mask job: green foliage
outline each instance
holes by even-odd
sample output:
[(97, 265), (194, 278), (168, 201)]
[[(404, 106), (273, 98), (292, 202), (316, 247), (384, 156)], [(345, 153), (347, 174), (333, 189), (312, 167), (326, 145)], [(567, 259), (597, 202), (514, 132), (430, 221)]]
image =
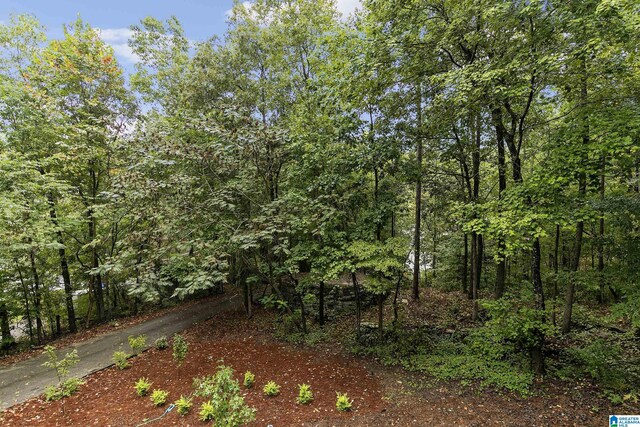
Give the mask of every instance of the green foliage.
[(126, 353), (122, 351), (115, 351), (112, 359), (117, 368), (121, 370), (125, 369), (131, 366), (131, 365), (128, 360), (130, 356)]
[(337, 410), (341, 412), (346, 412), (351, 410), (352, 408), (352, 400), (350, 400), (347, 393), (341, 393), (337, 392), (336, 405)]
[(146, 335), (141, 335), (137, 336), (129, 336), (128, 338), (128, 342), (131, 349), (135, 355), (137, 355), (145, 348), (146, 344)]
[(83, 384), (81, 380), (73, 377), (69, 378), (69, 370), (79, 362), (79, 358), (76, 349), (70, 352), (66, 353), (62, 359), (59, 358), (53, 346), (47, 345), (44, 349), (43, 353), (47, 356), (47, 361), (43, 363), (43, 366), (54, 370), (58, 380), (58, 384), (54, 385), (48, 386), (45, 392), (45, 396), (46, 400), (56, 400), (70, 396), (78, 390), (79, 386)]
[(185, 359), (188, 351), (188, 344), (184, 338), (180, 334), (175, 334), (173, 338), (173, 351), (172, 353), (174, 361), (176, 362), (178, 366), (181, 366)]
[(497, 360), (488, 355), (471, 350), (472, 345), (460, 343), (449, 343), (445, 341), (437, 345), (431, 354), (417, 355), (403, 362), (403, 366), (409, 370), (427, 373), (442, 381), (459, 380), (464, 385), (478, 384), (481, 388), (490, 387), (496, 389), (517, 392), (523, 395), (530, 395), (534, 377), (532, 372), (528, 368), (520, 366), (526, 361), (520, 361), (520, 364), (505, 360)]
[(166, 336), (162, 336), (158, 338), (157, 338), (154, 343), (155, 348), (159, 350), (163, 350), (169, 347), (169, 345), (168, 340)]
[(240, 387), (238, 381), (233, 378), (233, 369), (224, 365), (220, 365), (215, 375), (207, 377), (194, 379), (195, 395), (208, 399), (201, 407), (200, 415), (200, 419), (204, 421), (214, 420), (214, 426), (225, 427), (236, 427), (247, 423), (255, 419), (255, 411), (246, 404), (240, 392)]
[(370, 355), (380, 359), (382, 363), (388, 366), (394, 366), (401, 365), (402, 361), (418, 354), (425, 354), (429, 352), (433, 345), (433, 338), (430, 334), (428, 328), (408, 328), (401, 324), (396, 324), (394, 327), (386, 331), (385, 339), (382, 343), (378, 338), (378, 334), (376, 330), (363, 331), (360, 341), (352, 346), (351, 350), (358, 354)]
[(288, 302), (284, 300), (278, 299), (276, 295), (271, 294), (264, 297), (259, 301), (268, 309), (277, 309), (282, 312), (284, 312), (288, 306)]
[(199, 413), (199, 419), (204, 422), (214, 420), (215, 418), (216, 412), (213, 403), (209, 401), (207, 401), (202, 403)]
[(49, 386), (46, 388), (44, 393), (46, 401), (58, 400), (64, 397), (68, 397), (76, 393), (84, 382), (77, 378), (70, 377), (66, 379), (56, 386)]
[(141, 397), (146, 396), (148, 393), (150, 389), (152, 384), (149, 380), (148, 378), (141, 378), (136, 381), (134, 387), (137, 395)]
[(169, 395), (168, 391), (161, 390), (159, 389), (154, 389), (150, 396), (150, 399), (155, 406), (161, 406), (165, 404)]
[(297, 403), (305, 405), (310, 403), (314, 400), (313, 393), (312, 394), (311, 386), (307, 384), (303, 384), (299, 385), (299, 393), (297, 399)]
[[(578, 362), (578, 368), (589, 374), (594, 380), (609, 389), (619, 390), (624, 388), (626, 376), (624, 370), (621, 369), (621, 362), (622, 350), (619, 345), (614, 345), (601, 339), (595, 339), (584, 347), (580, 348), (573, 348), (568, 350), (570, 355)], [(572, 369), (576, 369), (575, 365)]]
[(187, 398), (183, 396), (181, 396), (181, 397), (173, 403), (175, 404), (178, 414), (185, 416), (190, 410), (193, 405), (192, 400), (191, 398)]
[(276, 383), (273, 381), (269, 381), (264, 385), (263, 389), (263, 393), (267, 396), (269, 397), (273, 397), (279, 395), (280, 391), (280, 386)]
[(243, 384), (245, 388), (252, 388), (255, 382), (255, 376), (252, 372), (248, 371), (244, 373), (244, 379)]

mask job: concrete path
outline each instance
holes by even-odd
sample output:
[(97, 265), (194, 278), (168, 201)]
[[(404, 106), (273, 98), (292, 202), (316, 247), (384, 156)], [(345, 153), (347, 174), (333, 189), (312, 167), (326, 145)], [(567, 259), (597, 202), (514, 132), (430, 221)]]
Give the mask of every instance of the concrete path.
[[(83, 377), (113, 364), (112, 359), (114, 351), (121, 349), (130, 353), (127, 338), (131, 335), (147, 334), (147, 345), (152, 345), (155, 339), (163, 335), (170, 337), (175, 333), (183, 331), (194, 324), (208, 319), (221, 312), (242, 306), (241, 298), (236, 295), (224, 297), (214, 302), (208, 301), (199, 302), (184, 309), (120, 330), (101, 335), (69, 346), (57, 351), (62, 355), (76, 348), (81, 361), (70, 371), (70, 376)], [(47, 359), (42, 355), (4, 367), (0, 368), (0, 411), (41, 394), (47, 386), (57, 382), (55, 372), (41, 365)]]

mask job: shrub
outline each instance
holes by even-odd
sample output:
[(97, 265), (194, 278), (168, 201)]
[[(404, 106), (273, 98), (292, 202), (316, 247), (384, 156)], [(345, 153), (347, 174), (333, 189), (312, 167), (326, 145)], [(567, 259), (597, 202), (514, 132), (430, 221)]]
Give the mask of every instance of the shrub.
[(146, 335), (141, 335), (137, 336), (129, 336), (128, 338), (128, 342), (130, 347), (135, 355), (137, 355), (145, 348), (146, 344)]
[(201, 420), (208, 421), (212, 419), (216, 420), (213, 426), (228, 427), (237, 427), (253, 421), (255, 417), (255, 411), (246, 404), (243, 397), (240, 394), (240, 387), (238, 381), (233, 378), (233, 370), (229, 367), (221, 365), (215, 375), (203, 378), (198, 378), (194, 380), (195, 394), (208, 399), (201, 407), (199, 415)]
[(168, 340), (166, 336), (162, 336), (158, 338), (157, 338), (154, 343), (155, 348), (159, 350), (163, 350), (167, 348), (168, 348), (169, 344), (168, 345)]
[(632, 377), (623, 367), (621, 355), (624, 353), (619, 345), (610, 343), (601, 338), (595, 338), (582, 348), (571, 349), (567, 350), (577, 363), (572, 364), (572, 370), (586, 372), (597, 382), (608, 389), (620, 391), (625, 389), (627, 385), (625, 381)]
[(191, 408), (192, 406), (191, 398), (186, 398), (182, 396), (174, 403), (177, 409), (178, 414), (183, 415), (183, 416), (187, 414)]
[(271, 397), (279, 395), (280, 391), (280, 386), (273, 381), (269, 381), (263, 388), (263, 391), (265, 395)]
[(214, 419), (215, 415), (215, 409), (213, 405), (210, 401), (209, 401), (202, 403), (201, 408), (199, 414), (199, 419), (204, 422), (209, 421)]
[(155, 406), (161, 406), (165, 404), (167, 400), (169, 393), (170, 392), (163, 390), (157, 389), (152, 392), (152, 393), (150, 397), (151, 400)]
[(300, 404), (308, 404), (312, 402), (314, 398), (313, 397), (313, 393), (312, 393), (310, 385), (306, 384), (303, 384), (299, 385), (299, 394), (297, 398), (297, 402)]
[(131, 365), (128, 361), (129, 355), (126, 353), (122, 351), (116, 351), (113, 355), (113, 361), (116, 366), (117, 367), (121, 370), (125, 369), (131, 366)]
[(141, 378), (136, 382), (134, 387), (138, 396), (146, 396), (152, 384), (149, 380), (148, 378)]
[(343, 393), (336, 392), (337, 396), (336, 405), (337, 410), (343, 412), (350, 411), (352, 407), (352, 402), (348, 397), (347, 393), (341, 394)]
[(173, 338), (173, 357), (179, 367), (183, 363), (186, 357), (188, 350), (188, 344), (181, 335), (175, 334)]
[(244, 380), (243, 384), (245, 388), (252, 388), (253, 385), (255, 381), (255, 376), (252, 372), (248, 371), (244, 373)]
[(55, 370), (58, 381), (58, 384), (47, 387), (45, 391), (45, 400), (56, 400), (70, 396), (75, 393), (83, 382), (79, 379), (73, 377), (68, 378), (70, 368), (77, 364), (80, 360), (75, 349), (67, 354), (61, 360), (58, 356), (53, 346), (45, 346), (44, 353), (47, 357), (47, 361), (43, 363), (43, 366)]
[(78, 391), (80, 385), (85, 383), (78, 378), (72, 377), (63, 381), (60, 385), (56, 386), (50, 386), (45, 389), (45, 400), (47, 401), (58, 400), (64, 397), (68, 397), (72, 395)]

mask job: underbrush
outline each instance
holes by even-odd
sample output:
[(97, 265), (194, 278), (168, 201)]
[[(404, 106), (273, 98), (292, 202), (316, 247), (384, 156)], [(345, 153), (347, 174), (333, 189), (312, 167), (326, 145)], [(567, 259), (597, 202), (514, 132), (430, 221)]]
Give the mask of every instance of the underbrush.
[(522, 395), (530, 395), (533, 381), (533, 375), (526, 366), (526, 361), (519, 357), (508, 358), (485, 352), (478, 341), (483, 339), (479, 334), (459, 335), (440, 334), (426, 329), (409, 329), (399, 326), (386, 332), (384, 344), (368, 342), (368, 335), (359, 343), (352, 343), (351, 350), (358, 354), (372, 356), (378, 359), (386, 366), (400, 366), (411, 372), (421, 372), (443, 381), (457, 380), (466, 386), (477, 385), (482, 389), (488, 388), (516, 392)]
[(635, 335), (628, 333), (611, 332), (604, 329), (593, 329), (576, 332), (566, 339), (572, 341), (559, 351), (557, 359), (551, 363), (550, 373), (556, 377), (564, 380), (577, 381), (586, 377), (590, 379), (602, 389), (602, 393), (612, 404), (617, 405), (625, 403), (638, 403), (640, 399), (640, 349), (640, 343)]

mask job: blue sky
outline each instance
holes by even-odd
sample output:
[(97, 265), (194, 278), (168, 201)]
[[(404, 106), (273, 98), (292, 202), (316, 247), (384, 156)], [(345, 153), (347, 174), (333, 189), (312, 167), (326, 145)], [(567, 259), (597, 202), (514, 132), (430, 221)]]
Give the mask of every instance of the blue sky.
[[(187, 37), (193, 40), (204, 40), (213, 35), (223, 35), (226, 29), (226, 15), (233, 5), (233, 0), (59, 0), (0, 0), (0, 22), (8, 22), (11, 14), (29, 13), (35, 15), (46, 27), (50, 38), (61, 37), (63, 24), (73, 22), (78, 14), (93, 27), (101, 29), (102, 38), (108, 43), (112, 45), (120, 63), (127, 71), (131, 71), (136, 60), (127, 45), (130, 25), (139, 23), (140, 19), (147, 16), (153, 16), (162, 20), (174, 15), (179, 19), (185, 30)], [(336, 0), (338, 9), (348, 15), (360, 4), (360, 0)]]

